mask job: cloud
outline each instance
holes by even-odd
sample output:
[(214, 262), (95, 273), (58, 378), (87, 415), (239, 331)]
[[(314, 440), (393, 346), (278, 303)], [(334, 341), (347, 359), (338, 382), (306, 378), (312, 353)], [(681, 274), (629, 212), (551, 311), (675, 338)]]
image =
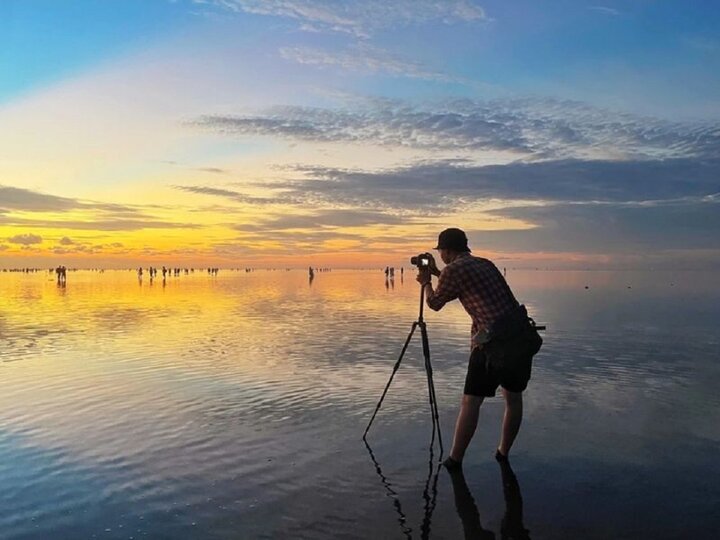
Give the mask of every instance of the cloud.
[[(252, 223), (227, 225), (244, 235), (237, 241), (249, 249), (264, 242), (276, 242), (278, 254), (297, 248), (309, 253), (322, 252), (327, 242), (342, 240), (346, 246), (384, 246), (423, 242), (422, 232), (430, 228), (460, 224), (466, 228), (474, 245), (483, 250), (511, 253), (618, 254), (641, 265), (641, 253), (652, 254), (660, 264), (662, 254), (667, 252), (677, 266), (716, 264), (720, 251), (720, 160), (679, 159), (622, 161), (594, 160), (565, 160), (509, 163), (504, 165), (479, 166), (463, 160), (424, 162), (409, 166), (372, 172), (316, 166), (298, 166), (282, 171), (291, 177), (273, 184), (281, 193), (278, 199), (268, 198), (267, 202), (292, 201), (304, 214), (271, 215)], [(486, 230), (471, 223), (476, 222), (502, 224), (524, 222), (525, 230), (505, 224), (505, 230)], [(199, 193), (232, 198), (239, 194), (219, 188), (197, 188)], [(380, 236), (361, 229), (369, 226), (389, 232)], [(395, 226), (403, 226), (403, 234), (388, 234)], [(228, 254), (233, 248), (218, 246), (218, 250)]]
[(71, 239), (69, 237), (65, 236), (64, 238), (63, 236), (59, 242), (61, 245), (72, 245), (76, 243)]
[(700, 51), (712, 53), (720, 51), (720, 41), (706, 36), (690, 36), (683, 38), (682, 42), (687, 46)]
[[(678, 160), (620, 162), (568, 160), (553, 162), (516, 163), (479, 167), (456, 162), (423, 163), (415, 166), (377, 172), (357, 171), (318, 167), (297, 167), (298, 177), (281, 185), (290, 196), (307, 199), (306, 209), (312, 205), (342, 205), (348, 208), (340, 210), (317, 210), (301, 216), (270, 217), (258, 223), (233, 227), (245, 233), (262, 233), (264, 238), (294, 246), (335, 239), (337, 233), (344, 233), (343, 239), (354, 240), (342, 227), (373, 225), (414, 225), (463, 224), (478, 247), (504, 252), (588, 253), (593, 254), (623, 253), (630, 257), (639, 257), (641, 253), (660, 253), (666, 250), (694, 250), (700, 253), (720, 252), (720, 161)], [(532, 228), (521, 230), (484, 230), (472, 227), (472, 219), (479, 214), (486, 224), (492, 217), (500, 224), (518, 220)], [(686, 252), (688, 266), (692, 266), (694, 254)], [(398, 237), (390, 237), (386, 243), (395, 244)], [(367, 237), (367, 233), (359, 232), (355, 239)], [(378, 237), (370, 236), (369, 241), (382, 242)], [(401, 242), (411, 241), (403, 236)]]
[(195, 229), (202, 228), (201, 225), (149, 219), (106, 219), (90, 218), (81, 221), (77, 220), (37, 219), (14, 217), (4, 217), (0, 218), (0, 224), (10, 226), (22, 226), (27, 227), (50, 228), (60, 230), (86, 230), (109, 231), (134, 231), (146, 229)]
[(25, 189), (0, 185), (0, 207), (6, 209), (28, 211), (59, 211), (75, 209), (82, 207), (82, 203), (74, 199), (44, 194)]
[(524, 231), (486, 231), (470, 233), (471, 240), (484, 249), (506, 249), (511, 245), (513, 250), (533, 252), (541, 251), (599, 253), (634, 253), (638, 255), (669, 250), (720, 250), (720, 199), (698, 197), (667, 201), (657, 201), (653, 204), (632, 203), (624, 204), (575, 203), (571, 202), (532, 207), (519, 207), (499, 210), (492, 212), (504, 218), (520, 218), (534, 223), (536, 228)]
[(254, 197), (243, 194), (239, 192), (222, 188), (209, 187), (205, 186), (178, 186), (176, 185), (172, 188), (191, 193), (221, 197), (241, 203), (266, 204), (277, 202), (279, 201), (278, 199), (259, 197)]
[(203, 167), (199, 168), (195, 168), (194, 170), (215, 174), (227, 174), (228, 171), (225, 169), (214, 167)]
[(614, 16), (619, 16), (620, 12), (617, 9), (603, 6), (589, 6), (588, 9), (592, 10), (605, 15)]
[(328, 51), (306, 47), (285, 47), (280, 49), (280, 53), (283, 58), (305, 65), (310, 65), (322, 67), (338, 67), (345, 70), (369, 74), (379, 73), (397, 77), (405, 77), (444, 82), (455, 82), (466, 83), (465, 80), (437, 71), (426, 68), (422, 64), (398, 58), (383, 50), (363, 44), (352, 49), (343, 51)]
[(647, 161), (603, 161), (565, 160), (482, 166), (469, 165), (461, 161), (445, 161), (422, 163), (411, 166), (372, 172), (322, 167), (296, 167), (297, 178), (274, 184), (289, 198), (307, 203), (390, 210), (411, 215), (443, 213), (447, 209), (489, 200), (580, 201), (600, 201), (621, 203), (629, 201), (647, 201), (688, 197), (702, 197), (719, 192), (720, 160), (675, 159)]
[(301, 29), (316, 32), (329, 31), (347, 33), (360, 37), (367, 37), (378, 30), (400, 26), (419, 24), (431, 21), (440, 21), (447, 24), (462, 22), (489, 21), (483, 8), (467, 0), (397, 0), (390, 2), (382, 0), (365, 0), (361, 2), (351, 0), (202, 0), (203, 5), (209, 3), (220, 8), (231, 11), (287, 18), (298, 22)]
[(647, 159), (689, 157), (720, 157), (720, 126), (714, 122), (680, 123), (603, 110), (577, 102), (546, 99), (515, 99), (490, 101), (458, 100), (435, 104), (413, 105), (399, 102), (377, 101), (345, 109), (327, 109), (304, 107), (276, 107), (254, 115), (204, 115), (189, 123), (194, 126), (229, 135), (262, 136), (317, 142), (360, 143), (415, 148), (430, 151), (512, 151), (527, 159), (589, 158), (608, 157), (615, 159)]
[(20, 234), (7, 238), (7, 241), (14, 244), (18, 244), (26, 246), (36, 244), (42, 243), (42, 237), (38, 235), (32, 234)]
[(241, 231), (276, 231), (300, 229), (320, 229), (354, 227), (360, 227), (370, 225), (387, 225), (400, 224), (406, 221), (400, 216), (381, 212), (352, 209), (329, 209), (317, 211), (311, 214), (297, 215), (289, 215), (273, 218), (267, 218), (256, 224), (242, 225), (233, 225), (232, 228)]
[[(0, 225), (24, 227), (33, 227), (52, 228), (65, 230), (131, 231), (135, 230), (159, 228), (199, 228), (199, 225), (188, 223), (177, 223), (160, 220), (146, 212), (147, 210), (162, 209), (163, 207), (155, 205), (148, 205), (138, 207), (109, 203), (95, 202), (44, 194), (21, 188), (0, 185)], [(26, 217), (14, 214), (14, 212), (49, 213), (59, 213), (69, 211), (86, 214), (83, 219), (68, 220)], [(64, 237), (66, 241), (71, 239)]]
[(0, 208), (6, 212), (9, 210), (31, 212), (60, 212), (70, 210), (96, 210), (121, 215), (140, 214), (137, 208), (124, 205), (86, 201), (41, 193), (22, 188), (0, 185)]

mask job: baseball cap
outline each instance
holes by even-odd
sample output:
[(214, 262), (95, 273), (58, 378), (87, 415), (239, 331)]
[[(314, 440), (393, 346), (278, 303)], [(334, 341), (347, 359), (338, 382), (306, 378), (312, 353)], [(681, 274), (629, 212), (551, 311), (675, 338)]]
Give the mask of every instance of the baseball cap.
[(460, 252), (469, 252), (471, 251), (468, 246), (468, 241), (465, 233), (463, 230), (456, 228), (448, 228), (440, 233), (438, 239), (438, 243), (435, 249), (448, 249)]

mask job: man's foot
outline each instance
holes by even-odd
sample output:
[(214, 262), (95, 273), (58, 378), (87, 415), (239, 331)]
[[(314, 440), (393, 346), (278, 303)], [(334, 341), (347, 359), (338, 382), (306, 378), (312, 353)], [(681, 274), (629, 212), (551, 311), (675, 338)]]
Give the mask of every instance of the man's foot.
[(449, 471), (455, 471), (460, 470), (462, 466), (462, 462), (456, 460), (451, 457), (447, 457), (442, 463), (445, 468)]
[(500, 463), (507, 463), (509, 460), (508, 456), (501, 453), (499, 449), (496, 450), (495, 459)]

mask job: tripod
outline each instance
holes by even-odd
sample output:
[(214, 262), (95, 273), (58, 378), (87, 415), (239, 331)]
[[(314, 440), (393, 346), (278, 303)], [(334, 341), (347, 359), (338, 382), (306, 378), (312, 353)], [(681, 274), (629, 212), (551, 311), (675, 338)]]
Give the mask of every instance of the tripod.
[(439, 417), (434, 385), (433, 380), (433, 374), (430, 356), (429, 343), (426, 325), (423, 319), (423, 314), (425, 294), (425, 286), (422, 284), (420, 292), (420, 300), (418, 320), (414, 322), (397, 361), (394, 366), (392, 373), (367, 427), (363, 435), (363, 440), (367, 443), (366, 436), (379, 410), (411, 340), (415, 330), (419, 327), (421, 331), (422, 345), (424, 360), (424, 365), (427, 377), (429, 402), (431, 411), (432, 425), (432, 429), (431, 450), (434, 443), (436, 429), (437, 432), (440, 450), (440, 455), (439, 459), (442, 459), (443, 452), (443, 448)]

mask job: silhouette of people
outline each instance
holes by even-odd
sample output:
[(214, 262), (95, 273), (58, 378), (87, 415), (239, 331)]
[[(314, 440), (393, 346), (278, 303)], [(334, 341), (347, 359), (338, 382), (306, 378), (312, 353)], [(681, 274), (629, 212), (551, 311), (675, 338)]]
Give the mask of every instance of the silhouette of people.
[(57, 279), (57, 283), (60, 284), (65, 284), (66, 282), (66, 267), (63, 265), (61, 265), (56, 268)]

